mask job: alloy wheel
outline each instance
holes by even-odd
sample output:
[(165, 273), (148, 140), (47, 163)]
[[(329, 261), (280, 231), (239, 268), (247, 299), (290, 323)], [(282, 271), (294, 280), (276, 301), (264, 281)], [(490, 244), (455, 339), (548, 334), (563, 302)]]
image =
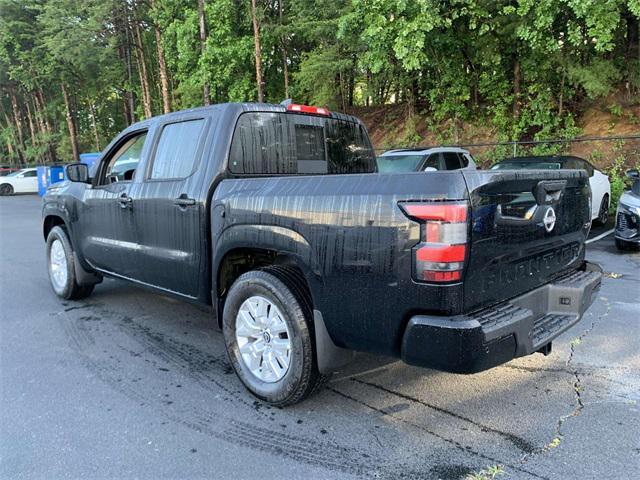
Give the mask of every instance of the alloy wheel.
[(284, 316), (275, 304), (265, 297), (258, 295), (249, 298), (242, 303), (235, 319), (235, 335), (242, 361), (247, 369), (258, 379), (267, 383), (274, 383), (282, 379), (289, 369), (291, 357), (291, 336)]
[(67, 283), (68, 272), (67, 267), (67, 257), (62, 243), (59, 239), (55, 239), (51, 244), (50, 253), (50, 275), (52, 283), (57, 291), (62, 291), (65, 287)]

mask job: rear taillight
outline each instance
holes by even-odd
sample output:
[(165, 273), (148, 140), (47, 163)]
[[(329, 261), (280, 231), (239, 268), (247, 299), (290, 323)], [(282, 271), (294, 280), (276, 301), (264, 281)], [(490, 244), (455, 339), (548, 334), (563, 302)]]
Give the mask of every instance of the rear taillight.
[(410, 218), (421, 223), (421, 242), (414, 247), (414, 278), (421, 281), (434, 282), (455, 282), (461, 280), (467, 253), (468, 233), (468, 204), (464, 202), (442, 202), (420, 203), (406, 202), (400, 204), (401, 209)]

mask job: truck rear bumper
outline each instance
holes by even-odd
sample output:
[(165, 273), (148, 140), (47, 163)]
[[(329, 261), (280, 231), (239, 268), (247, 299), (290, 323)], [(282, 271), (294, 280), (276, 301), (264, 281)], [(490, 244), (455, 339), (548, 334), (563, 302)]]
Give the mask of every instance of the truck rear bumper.
[(411, 318), (405, 331), (402, 342), (402, 358), (408, 364), (459, 373), (473, 373), (485, 370), (515, 358), (533, 353), (549, 345), (552, 340), (579, 321), (584, 313), (594, 301), (601, 284), (602, 270), (597, 264), (585, 262), (583, 268), (506, 302), (472, 314), (450, 317), (418, 315)]

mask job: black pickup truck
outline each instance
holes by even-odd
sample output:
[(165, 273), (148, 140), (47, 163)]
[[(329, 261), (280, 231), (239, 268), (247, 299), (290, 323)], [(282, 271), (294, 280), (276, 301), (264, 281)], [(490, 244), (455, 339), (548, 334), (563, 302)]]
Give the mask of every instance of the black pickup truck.
[(356, 350), (403, 358), (409, 364), (462, 373), (478, 372), (527, 354), (550, 351), (552, 339), (578, 321), (594, 299), (602, 278), (598, 266), (585, 262), (585, 240), (590, 228), (588, 174), (577, 170), (485, 171), (379, 174), (366, 128), (354, 117), (302, 105), (224, 104), (168, 114), (136, 123), (121, 133), (105, 150), (94, 170), (80, 163), (66, 166), (68, 181), (52, 186), (44, 197), (43, 218), (50, 282), (56, 294), (68, 300), (88, 296), (104, 276), (115, 277), (212, 307), (214, 321), (222, 329), (230, 361), (244, 385), (259, 398), (279, 406), (299, 402), (320, 386), (330, 373), (350, 359)]

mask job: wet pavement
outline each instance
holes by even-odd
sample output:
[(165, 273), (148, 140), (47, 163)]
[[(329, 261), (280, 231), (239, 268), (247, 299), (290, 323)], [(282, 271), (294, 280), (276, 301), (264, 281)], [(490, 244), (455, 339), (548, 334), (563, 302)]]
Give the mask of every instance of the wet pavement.
[(0, 478), (21, 479), (95, 478), (144, 479), (173, 478), (387, 478), (456, 479), (498, 464), (505, 473), (496, 478), (618, 478), (639, 478), (640, 469), (640, 253), (617, 253), (612, 235), (589, 245), (587, 259), (600, 263), (607, 273), (597, 301), (582, 321), (555, 341), (551, 356), (533, 355), (477, 375), (463, 376), (410, 367), (392, 359), (361, 355), (322, 391), (301, 404), (284, 409), (271, 408), (255, 400), (239, 383), (227, 361), (221, 334), (214, 328), (211, 314), (185, 303), (120, 282), (106, 279), (86, 301), (61, 303), (51, 292), (46, 274), (39, 199), (30, 195), (0, 199), (0, 253), (2, 260), (0, 287)]

